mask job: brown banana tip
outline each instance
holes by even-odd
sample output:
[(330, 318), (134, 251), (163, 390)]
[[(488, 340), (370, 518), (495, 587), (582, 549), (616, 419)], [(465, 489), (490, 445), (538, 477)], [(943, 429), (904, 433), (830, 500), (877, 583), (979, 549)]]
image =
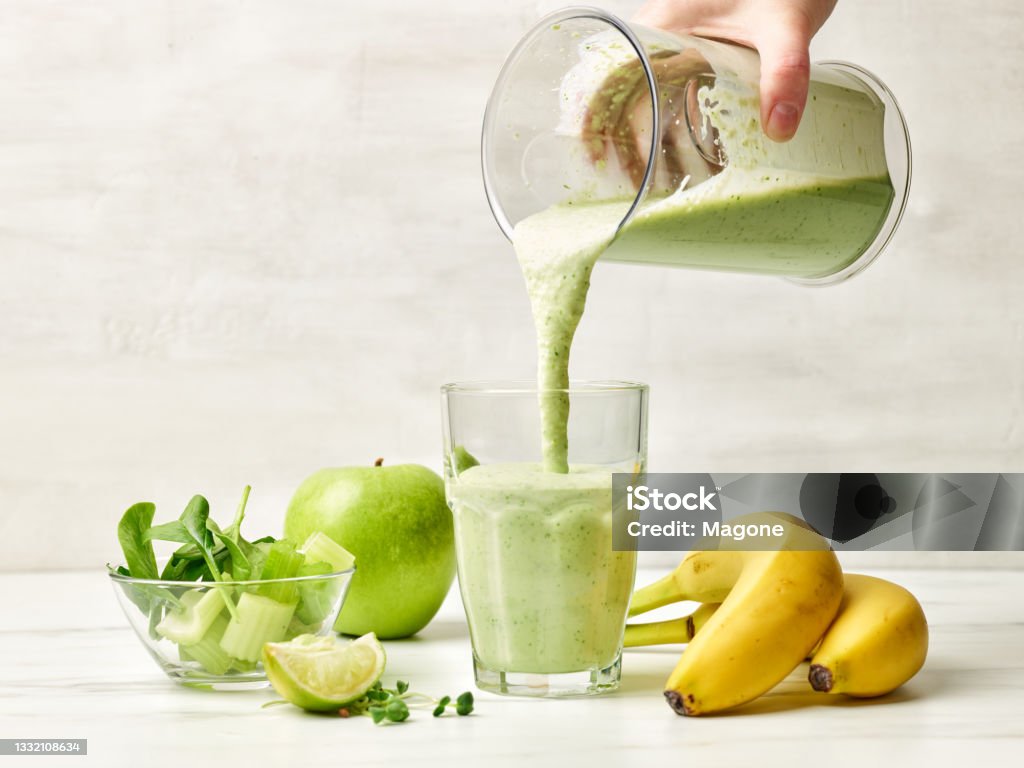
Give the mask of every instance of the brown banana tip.
[(687, 617), (686, 627), (687, 629), (687, 636), (690, 641), (694, 638), (696, 630), (694, 620), (692, 615)]
[(381, 457), (376, 459), (374, 463), (374, 467), (380, 467), (382, 466), (384, 461), (383, 457)]
[(665, 690), (664, 695), (669, 705), (678, 715), (687, 716), (694, 714), (691, 708), (687, 703), (687, 699), (691, 705), (694, 699), (692, 693), (688, 697), (684, 699), (683, 695), (674, 690)]
[(809, 671), (808, 678), (810, 685), (814, 690), (827, 693), (831, 691), (834, 683), (833, 675), (829, 669), (819, 664), (812, 664)]

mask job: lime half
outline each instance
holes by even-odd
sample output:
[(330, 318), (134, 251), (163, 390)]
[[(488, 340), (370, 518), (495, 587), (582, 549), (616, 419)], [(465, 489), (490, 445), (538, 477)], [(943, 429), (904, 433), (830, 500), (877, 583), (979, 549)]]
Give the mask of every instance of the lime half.
[(262, 658), (267, 677), (276, 691), (290, 703), (310, 711), (333, 711), (362, 697), (383, 674), (386, 659), (384, 649), (372, 632), (350, 642), (344, 642), (332, 636), (301, 635), (288, 642), (266, 643), (263, 647)]

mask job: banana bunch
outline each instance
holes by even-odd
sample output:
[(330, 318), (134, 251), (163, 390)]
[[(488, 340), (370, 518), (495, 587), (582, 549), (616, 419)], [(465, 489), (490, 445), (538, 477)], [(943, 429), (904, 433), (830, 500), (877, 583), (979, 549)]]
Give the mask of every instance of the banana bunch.
[(784, 540), (737, 542), (726, 537), (711, 543), (717, 548), (690, 552), (672, 573), (634, 593), (628, 614), (632, 617), (676, 601), (695, 601), (703, 604), (687, 618), (626, 626), (625, 647), (670, 643), (689, 644), (666, 684), (665, 697), (672, 708), (681, 716), (711, 714), (747, 703), (773, 688), (806, 659), (811, 660), (809, 682), (815, 690), (861, 697), (884, 695), (905, 683), (923, 666), (928, 644), (927, 623), (919, 602), (904, 588), (875, 577), (842, 573), (837, 559), (826, 541), (797, 518), (779, 513), (763, 513), (746, 517), (742, 523), (783, 522)]

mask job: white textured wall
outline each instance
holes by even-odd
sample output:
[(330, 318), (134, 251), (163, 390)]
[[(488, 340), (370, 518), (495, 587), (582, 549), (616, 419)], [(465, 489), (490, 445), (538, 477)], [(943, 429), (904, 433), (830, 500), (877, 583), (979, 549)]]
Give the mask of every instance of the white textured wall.
[[(200, 490), (227, 516), (243, 483), (253, 483), (253, 529), (276, 528), (290, 492), (306, 473), (322, 465), (411, 460), (439, 466), (438, 385), (451, 379), (532, 376), (533, 342), (526, 298), (510, 249), (491, 221), (478, 177), (478, 133), (484, 101), (507, 49), (551, 2), (190, 0), (2, 1), (0, 36), (0, 568), (96, 566), (116, 554), (114, 522), (128, 503), (148, 497), (169, 517)], [(816, 58), (848, 58), (880, 73), (900, 97), (913, 132), (916, 177), (908, 215), (889, 252), (863, 276), (841, 287), (812, 291), (769, 279), (600, 266), (574, 355), (575, 377), (632, 377), (652, 384), (651, 464), (654, 469), (1024, 471), (1023, 241), (1024, 12), (1014, 0), (966, 4), (950, 0), (840, 0), (840, 8), (816, 44)]]

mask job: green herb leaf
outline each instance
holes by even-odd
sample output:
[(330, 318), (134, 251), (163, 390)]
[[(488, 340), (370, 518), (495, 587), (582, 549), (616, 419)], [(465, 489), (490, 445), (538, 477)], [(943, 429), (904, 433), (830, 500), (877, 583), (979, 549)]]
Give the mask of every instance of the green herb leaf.
[(368, 711), (375, 724), (380, 724), (385, 719), (386, 715), (384, 708), (377, 706), (371, 706)]
[(146, 533), (151, 526), (156, 506), (148, 502), (140, 502), (128, 508), (118, 524), (118, 537), (130, 575), (135, 578), (148, 579), (158, 579), (158, 574), (155, 556), (152, 544), (146, 537)]
[(202, 495), (196, 495), (191, 500), (180, 517), (181, 524), (201, 554), (215, 582), (221, 580), (219, 570), (216, 564), (213, 549), (213, 535), (206, 524), (209, 518), (209, 503)]
[(469, 715), (473, 711), (474, 705), (474, 698), (472, 693), (467, 691), (458, 696), (456, 703), (456, 710), (459, 716)]
[(171, 556), (160, 575), (161, 580), (182, 581), (187, 580), (185, 577), (190, 561)]
[(250, 543), (240, 536), (238, 544), (250, 563), (250, 579), (260, 579), (263, 569), (271, 544), (262, 542), (258, 543)]
[(240, 532), (241, 525), (244, 519), (247, 503), (251, 490), (251, 486), (246, 485), (243, 490), (239, 504), (236, 510), (235, 518), (224, 532), (228, 536), (236, 543), (239, 543), (241, 537)]
[(399, 695), (403, 694), (407, 691), (409, 687), (409, 683), (405, 681), (399, 680), (396, 684), (396, 690)]
[[(203, 496), (197, 495), (192, 498), (180, 517), (181, 524), (192, 539), (192, 543), (199, 549), (206, 567), (213, 580), (218, 582), (223, 580), (218, 562), (222, 565), (226, 562), (228, 550), (222, 547), (215, 551), (213, 531), (220, 531), (216, 524), (209, 526), (209, 503)], [(225, 591), (222, 595), (226, 606), (233, 619), (238, 620), (238, 609)], [(194, 563), (186, 571), (187, 576), (198, 563)], [(202, 575), (200, 571), (195, 578)]]
[[(202, 551), (192, 541), (191, 537), (187, 537), (189, 542), (175, 550), (172, 556), (177, 559), (187, 561), (199, 561), (203, 560)], [(180, 521), (174, 521), (180, 526)]]
[(193, 541), (179, 520), (175, 520), (169, 522), (154, 526), (148, 529), (145, 535), (147, 540), (154, 541), (154, 540), (167, 541), (185, 544)]
[(187, 533), (191, 542), (195, 544), (201, 552), (213, 546), (212, 534), (207, 525), (210, 510), (208, 501), (202, 495), (194, 495), (180, 517), (180, 522), (183, 528)]
[(402, 722), (408, 718), (410, 713), (408, 707), (405, 702), (399, 699), (394, 699), (387, 704), (385, 709), (385, 713), (388, 719), (393, 722)]
[(443, 715), (448, 705), (450, 704), (451, 700), (450, 696), (443, 696), (439, 701), (433, 712), (433, 717), (439, 717)]
[(229, 534), (217, 531), (213, 535), (225, 546), (230, 558), (230, 564), (228, 567), (232, 574), (233, 579), (241, 581), (249, 579), (252, 571), (252, 567), (248, 558), (241, 549), (240, 545), (233, 540)]

